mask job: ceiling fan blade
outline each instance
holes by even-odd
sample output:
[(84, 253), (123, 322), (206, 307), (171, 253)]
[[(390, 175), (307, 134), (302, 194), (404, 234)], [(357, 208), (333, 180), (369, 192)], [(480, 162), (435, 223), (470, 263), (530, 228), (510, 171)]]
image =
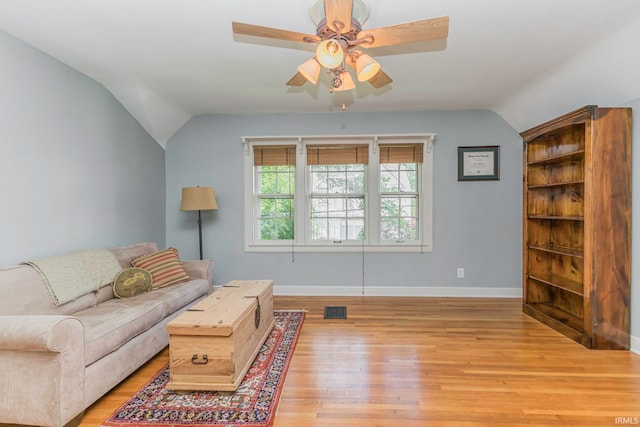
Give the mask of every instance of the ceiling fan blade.
[(380, 70), (379, 69), (378, 73), (368, 80), (369, 83), (376, 88), (380, 88), (384, 86), (385, 86), (393, 81), (384, 71)]
[[(325, 14), (327, 25), (334, 31), (340, 30), (341, 33), (346, 33), (350, 31), (351, 27), (353, 0), (324, 0)], [(344, 24), (344, 28), (337, 28), (333, 25), (336, 20)]]
[(299, 72), (298, 71), (286, 84), (289, 86), (301, 86), (307, 82), (307, 79)]
[(313, 35), (272, 28), (236, 22), (232, 22), (233, 33), (237, 34), (275, 39), (295, 42), (306, 43), (306, 40), (311, 40), (320, 41), (319, 37)]
[(358, 39), (363, 39), (369, 35), (373, 36), (374, 39), (372, 43), (362, 43), (362, 47), (371, 48), (434, 40), (441, 39), (448, 37), (449, 17), (447, 16), (435, 18), (373, 29), (362, 30), (358, 35)]

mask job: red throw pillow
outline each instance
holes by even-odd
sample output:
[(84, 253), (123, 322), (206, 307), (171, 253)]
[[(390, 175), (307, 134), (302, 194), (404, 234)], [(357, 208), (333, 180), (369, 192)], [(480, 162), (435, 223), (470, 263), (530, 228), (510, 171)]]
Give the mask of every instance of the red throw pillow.
[(164, 287), (189, 280), (189, 277), (181, 262), (176, 248), (170, 247), (170, 248), (137, 258), (130, 262), (133, 267), (141, 268), (151, 273), (153, 281), (152, 289), (156, 289)]

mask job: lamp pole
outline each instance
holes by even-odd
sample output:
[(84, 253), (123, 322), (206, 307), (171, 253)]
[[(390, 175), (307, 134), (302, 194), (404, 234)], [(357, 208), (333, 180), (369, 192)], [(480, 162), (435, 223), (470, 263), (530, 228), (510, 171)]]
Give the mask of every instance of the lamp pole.
[(201, 210), (198, 210), (198, 218), (199, 238), (199, 248), (200, 260), (203, 260), (203, 253), (202, 234), (202, 225), (201, 214)]

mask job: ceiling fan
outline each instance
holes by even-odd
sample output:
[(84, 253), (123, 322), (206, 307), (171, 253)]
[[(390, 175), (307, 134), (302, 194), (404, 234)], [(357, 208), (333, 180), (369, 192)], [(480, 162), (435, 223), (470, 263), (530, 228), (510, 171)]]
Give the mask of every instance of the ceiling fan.
[(298, 71), (286, 84), (290, 86), (301, 86), (308, 81), (316, 85), (323, 66), (332, 76), (329, 92), (350, 90), (356, 88), (349, 69), (355, 70), (357, 81), (370, 83), (374, 88), (382, 88), (393, 81), (380, 67), (379, 63), (360, 49), (365, 48), (375, 48), (441, 39), (448, 37), (449, 18), (445, 16), (373, 29), (362, 30), (362, 26), (368, 15), (368, 7), (360, 0), (318, 0), (310, 11), (318, 15), (316, 35), (307, 34), (279, 29), (236, 22), (231, 22), (234, 34), (244, 35), (311, 44), (317, 44), (315, 56), (299, 66)]

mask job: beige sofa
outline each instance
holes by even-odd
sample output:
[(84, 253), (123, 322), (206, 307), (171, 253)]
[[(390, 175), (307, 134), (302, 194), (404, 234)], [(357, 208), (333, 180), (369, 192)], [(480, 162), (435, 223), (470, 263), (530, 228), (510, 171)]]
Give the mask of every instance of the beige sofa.
[[(84, 410), (161, 350), (168, 345), (167, 322), (213, 291), (213, 261), (200, 261), (182, 261), (191, 280), (124, 299), (115, 298), (111, 286), (105, 286), (60, 306), (56, 306), (40, 274), (29, 265), (18, 265), (0, 269), (0, 390), (0, 425), (26, 425), (58, 427), (78, 424)], [(159, 250), (155, 243), (143, 243), (111, 249), (123, 269), (129, 267), (132, 259)]]

